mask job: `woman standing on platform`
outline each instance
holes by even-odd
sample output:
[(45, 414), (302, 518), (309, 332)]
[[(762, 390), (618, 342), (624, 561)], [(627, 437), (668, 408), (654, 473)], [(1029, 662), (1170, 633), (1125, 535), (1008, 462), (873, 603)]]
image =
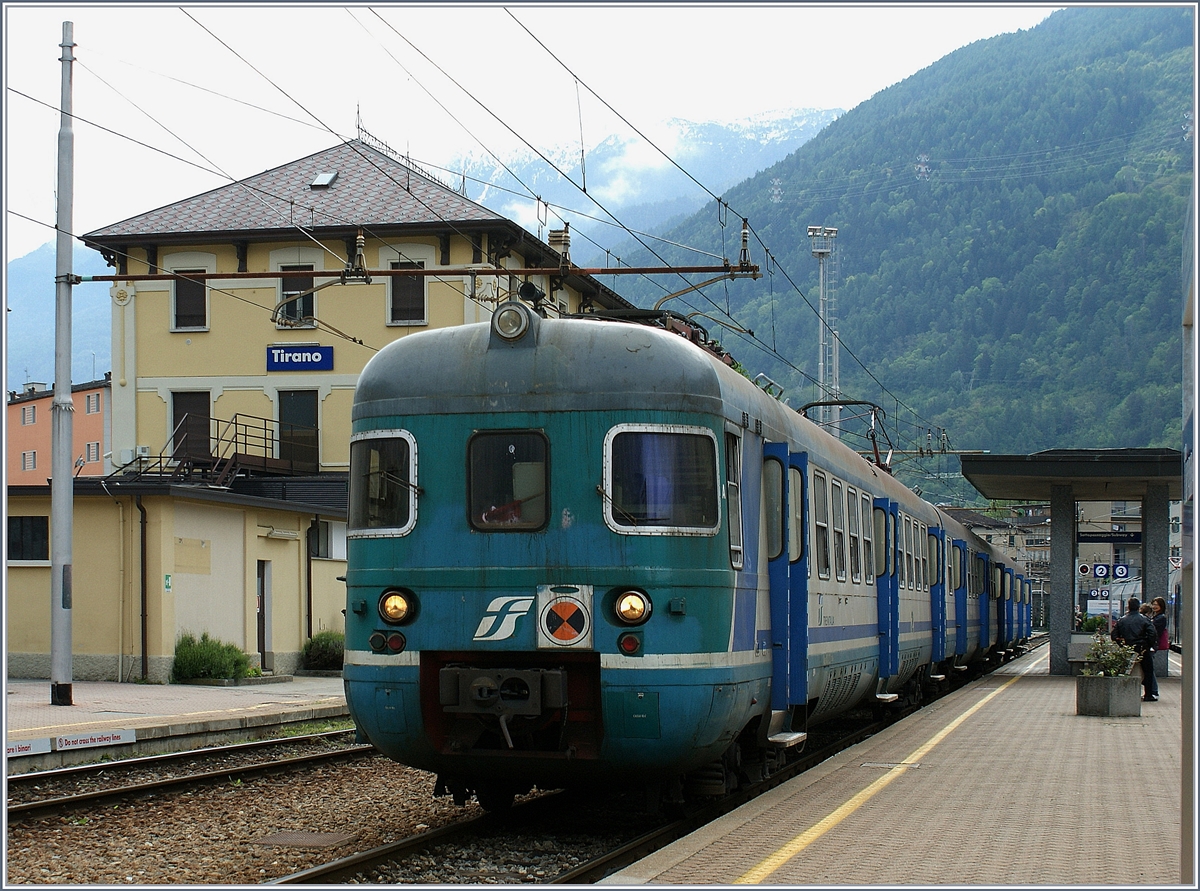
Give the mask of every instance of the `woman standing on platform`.
[(1166, 614), (1166, 603), (1164, 598), (1156, 597), (1151, 602), (1154, 609), (1152, 620), (1157, 634), (1157, 646), (1154, 654), (1155, 672), (1156, 677), (1167, 677), (1169, 672), (1169, 659), (1168, 655), (1170, 646), (1168, 630), (1168, 620)]

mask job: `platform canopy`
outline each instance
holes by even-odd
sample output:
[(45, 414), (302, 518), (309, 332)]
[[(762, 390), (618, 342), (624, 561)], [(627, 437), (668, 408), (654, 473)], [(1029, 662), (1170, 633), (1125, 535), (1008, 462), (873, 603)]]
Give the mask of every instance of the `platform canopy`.
[(1167, 484), (1169, 500), (1180, 500), (1182, 493), (1182, 454), (1173, 448), (1145, 449), (1054, 449), (1027, 455), (960, 455), (963, 476), (985, 497), (994, 500), (1049, 501), (1052, 486), (1071, 486), (1077, 501), (1140, 500), (1151, 484)]

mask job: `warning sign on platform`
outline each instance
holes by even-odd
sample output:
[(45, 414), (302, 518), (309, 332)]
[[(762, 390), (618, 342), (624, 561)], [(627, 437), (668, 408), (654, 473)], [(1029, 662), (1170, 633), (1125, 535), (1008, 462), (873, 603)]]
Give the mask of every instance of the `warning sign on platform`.
[(33, 740), (11, 741), (6, 742), (6, 757), (16, 757), (39, 754), (45, 754), (51, 752), (51, 740), (47, 738)]
[(132, 729), (104, 730), (56, 737), (55, 750), (60, 751), (91, 747), (136, 743), (136, 731)]

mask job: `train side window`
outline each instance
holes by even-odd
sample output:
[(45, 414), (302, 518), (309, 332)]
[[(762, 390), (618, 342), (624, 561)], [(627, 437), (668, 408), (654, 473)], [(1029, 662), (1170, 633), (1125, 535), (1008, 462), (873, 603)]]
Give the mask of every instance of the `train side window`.
[(952, 587), (956, 592), (962, 585), (962, 565), (964, 561), (964, 550), (960, 545), (954, 544), (951, 549), (952, 555), (950, 562), (950, 575)]
[(905, 572), (907, 545), (908, 517), (901, 515), (896, 531), (897, 572), (899, 589), (904, 589), (907, 585), (908, 576)]
[(894, 530), (891, 514), (881, 507), (873, 508), (874, 528), (874, 537), (876, 546), (875, 573), (876, 577), (890, 577), (894, 571), (894, 538), (892, 534)]
[(863, 493), (862, 498), (862, 523), (864, 579), (868, 584), (872, 583), (875, 572), (875, 561), (872, 534), (873, 521), (872, 516), (872, 500), (871, 495)]
[(547, 498), (549, 487), (547, 439), (542, 432), (533, 430), (477, 431), (468, 442), (468, 515), (471, 526), (479, 531), (528, 531), (544, 527), (547, 519)]
[(716, 535), (720, 528), (719, 489), (716, 438), (708, 428), (677, 425), (647, 425), (629, 424), (612, 428), (605, 437), (603, 493), (605, 522), (612, 530), (626, 534)]
[(852, 582), (857, 583), (861, 581), (860, 519), (858, 494), (854, 488), (847, 487), (847, 517), (849, 541), (850, 571)]
[(812, 506), (814, 533), (814, 550), (819, 578), (826, 579), (830, 578), (830, 550), (828, 512), (828, 501), (826, 489), (826, 479), (825, 474), (813, 471)]
[(927, 532), (927, 551), (931, 568), (928, 580), (929, 584), (932, 585), (942, 582), (944, 578), (944, 561), (939, 553), (939, 549), (940, 542), (936, 535)]
[(846, 555), (845, 512), (843, 486), (841, 482), (835, 479), (831, 481), (834, 558), (835, 574), (838, 581), (846, 581)]
[(351, 443), (349, 480), (348, 537), (369, 537), (373, 535), (406, 535), (415, 525), (417, 493), (415, 440), (405, 431), (389, 431), (387, 435), (375, 431), (353, 435)]
[(919, 573), (922, 591), (928, 591), (930, 586), (929, 554), (930, 556), (928, 530), (924, 524), (917, 524), (914, 520), (914, 533), (916, 537), (915, 546), (919, 563)]
[(743, 549), (742, 508), (740, 495), (742, 466), (741, 447), (741, 439), (735, 434), (727, 431), (724, 436), (725, 446), (725, 469), (727, 508), (729, 516), (729, 541), (731, 564), (734, 569), (741, 569), (743, 565)]
[(802, 558), (805, 538), (803, 526), (804, 517), (803, 504), (803, 475), (798, 467), (789, 467), (789, 497), (790, 513), (789, 536), (789, 562), (794, 563)]
[(762, 491), (765, 539), (768, 559), (775, 560), (781, 555), (784, 545), (783, 478), (783, 467), (779, 460), (772, 458), (766, 458), (763, 463), (763, 474)]
[(920, 547), (921, 543), (918, 537), (919, 525), (916, 520), (909, 518), (906, 539), (909, 574), (909, 587), (914, 590), (921, 590), (923, 583), (921, 568)]

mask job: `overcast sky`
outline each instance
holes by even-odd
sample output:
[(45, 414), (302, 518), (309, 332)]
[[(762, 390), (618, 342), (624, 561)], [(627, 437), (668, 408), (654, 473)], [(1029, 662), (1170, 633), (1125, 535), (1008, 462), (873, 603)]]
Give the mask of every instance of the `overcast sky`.
[(665, 118), (728, 121), (790, 108), (851, 108), (970, 42), (1038, 25), (1056, 6), (839, 5), (517, 5), (329, 6), (280, 4), (167, 6), (87, 4), (4, 4), (5, 147), (5, 260), (17, 258), (53, 240), (63, 21), (74, 26), (74, 233), (84, 233), (299, 158), (354, 136), (358, 111), (366, 130), (419, 161), (443, 165), (462, 153), (509, 152), (523, 140), (538, 147), (591, 145), (628, 129), (604, 103), (652, 138)]

